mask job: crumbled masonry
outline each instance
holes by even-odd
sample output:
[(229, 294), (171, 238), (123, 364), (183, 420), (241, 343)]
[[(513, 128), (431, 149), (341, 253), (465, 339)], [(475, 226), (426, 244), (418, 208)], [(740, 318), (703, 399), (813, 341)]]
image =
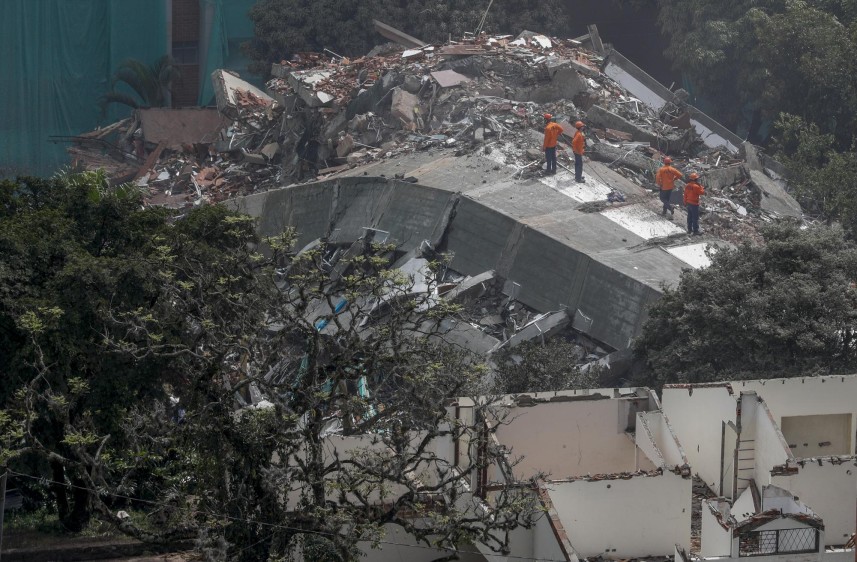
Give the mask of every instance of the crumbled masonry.
[[(114, 184), (131, 181), (147, 191), (148, 204), (182, 208), (324, 178), (375, 161), (417, 151), (448, 151), (462, 158), (475, 153), (489, 154), (519, 169), (518, 179), (539, 174), (542, 113), (552, 113), (568, 134), (578, 118), (588, 124), (588, 157), (605, 163), (635, 183), (654, 191), (654, 174), (664, 156), (670, 154), (681, 171), (699, 171), (708, 194), (702, 201), (702, 229), (729, 242), (758, 241), (757, 226), (783, 215), (801, 216), (799, 206), (783, 191), (780, 177), (760, 165), (754, 147), (745, 145), (746, 159), (724, 147), (708, 148), (692, 126), (683, 91), (656, 112), (602, 72), (605, 57), (576, 41), (523, 32), (518, 37), (482, 35), (447, 44), (403, 47), (390, 44), (374, 49), (373, 54), (353, 59), (303, 52), (272, 66), (272, 77), (264, 93), (229, 71), (217, 70), (212, 75), (219, 116), (212, 117), (213, 110), (137, 110), (133, 117), (77, 137), (69, 150), (75, 163), (87, 169), (104, 167)], [(164, 130), (148, 131), (155, 112), (173, 113), (172, 122), (184, 124), (180, 141), (163, 139)], [(640, 202), (609, 196), (597, 209)], [(560, 150), (560, 164), (569, 165), (569, 157)], [(679, 180), (676, 198), (684, 186)]]

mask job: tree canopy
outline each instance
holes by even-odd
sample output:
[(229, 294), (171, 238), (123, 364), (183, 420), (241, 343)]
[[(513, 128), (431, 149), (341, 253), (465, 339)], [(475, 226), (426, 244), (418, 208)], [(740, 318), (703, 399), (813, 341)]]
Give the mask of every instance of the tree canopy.
[(781, 224), (763, 228), (764, 246), (745, 245), (735, 249), (716, 251), (709, 268), (685, 271), (677, 287), (666, 289), (662, 298), (652, 306), (641, 335), (635, 343), (635, 350), (645, 361), (648, 370), (644, 382), (653, 385), (682, 382), (707, 382), (748, 377), (761, 378), (791, 376), (816, 371), (854, 371), (857, 358), (855, 331), (857, 320), (857, 247), (845, 239), (842, 229), (821, 226), (802, 229), (793, 225)]
[(857, 99), (857, 81), (854, 70), (857, 47), (857, 16), (852, 3), (826, 0), (733, 0), (728, 2), (657, 0), (661, 27), (671, 42), (667, 53), (676, 67), (686, 75), (700, 96), (714, 104), (716, 116), (733, 128), (749, 129), (750, 140), (764, 140), (759, 128), (765, 121), (771, 122), (782, 112), (796, 115), (821, 126), (824, 132), (834, 134), (839, 142), (849, 146)]
[[(482, 498), (472, 493), (483, 469), (505, 454), (486, 444), (491, 431), (503, 422), (484, 395), (484, 367), (478, 358), (443, 343), (441, 324), (456, 308), (415, 287), (415, 279), (389, 267), (397, 248), (363, 239), (344, 254), (324, 242), (299, 253), (293, 252), (294, 232), (261, 241), (252, 219), (214, 205), (196, 209), (179, 218), (162, 209), (141, 209), (139, 193), (132, 187), (109, 189), (100, 174), (71, 174), (48, 181), (26, 179), (3, 183), (0, 192), (0, 336), (9, 352), (0, 359), (4, 383), (0, 405), (0, 465), (8, 464), (16, 474), (48, 480), (68, 529), (79, 530), (92, 513), (137, 539), (159, 543), (193, 537), (211, 558), (254, 560), (291, 556), (298, 546), (339, 561), (356, 559), (359, 545), (381, 545), (388, 525), (400, 527), (423, 545), (455, 551), (461, 543), (477, 541), (498, 552), (506, 551), (511, 530), (540, 516), (527, 481)], [(457, 417), (456, 399), (473, 396), (469, 419)], [(423, 281), (434, 286), (443, 261), (427, 264)], [(146, 519), (119, 517), (118, 510), (146, 509)]]

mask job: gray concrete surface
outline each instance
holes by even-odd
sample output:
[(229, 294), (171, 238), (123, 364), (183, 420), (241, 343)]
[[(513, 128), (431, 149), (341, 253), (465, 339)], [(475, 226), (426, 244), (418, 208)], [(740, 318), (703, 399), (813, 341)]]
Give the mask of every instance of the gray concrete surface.
[[(453, 253), (452, 267), (463, 274), (478, 275), (489, 270), (521, 285), (518, 300), (542, 313), (567, 309), (574, 326), (615, 349), (626, 349), (643, 326), (647, 305), (658, 298), (664, 285), (674, 285), (688, 264), (659, 248), (656, 240), (646, 240), (600, 212), (593, 212), (580, 200), (617, 190), (632, 198), (654, 197), (606, 167), (594, 162), (586, 163), (587, 182), (578, 193), (569, 172), (562, 169), (556, 177), (516, 180), (515, 169), (484, 156), (456, 157), (449, 149), (413, 153), (350, 170), (327, 180), (248, 196), (238, 201), (238, 208), (259, 218), (259, 231), (267, 235), (292, 225), (300, 232), (299, 247), (323, 235), (344, 242), (356, 239), (367, 226), (391, 232), (390, 239), (411, 250), (425, 240), (441, 244), (441, 249)], [(648, 225), (668, 220), (644, 209)], [(417, 184), (391, 179), (396, 173), (419, 178)], [(682, 243), (680, 237), (669, 240), (672, 245)]]

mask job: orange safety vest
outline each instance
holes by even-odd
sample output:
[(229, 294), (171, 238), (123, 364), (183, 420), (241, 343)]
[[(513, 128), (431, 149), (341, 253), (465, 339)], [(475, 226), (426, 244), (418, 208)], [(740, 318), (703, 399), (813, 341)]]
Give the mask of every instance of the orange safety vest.
[(663, 190), (673, 190), (675, 186), (675, 180), (683, 177), (683, 174), (675, 168), (669, 165), (665, 165), (659, 169), (656, 175), (656, 184)]
[(704, 187), (692, 180), (691, 182), (687, 183), (684, 189), (684, 204), (699, 205), (699, 200), (700, 196), (705, 194)]
[(543, 149), (552, 148), (557, 146), (558, 139), (563, 130), (561, 126), (555, 122), (551, 122), (546, 125), (544, 133)]
[(574, 136), (572, 143), (572, 148), (574, 153), (583, 156), (585, 149), (585, 136), (579, 129)]

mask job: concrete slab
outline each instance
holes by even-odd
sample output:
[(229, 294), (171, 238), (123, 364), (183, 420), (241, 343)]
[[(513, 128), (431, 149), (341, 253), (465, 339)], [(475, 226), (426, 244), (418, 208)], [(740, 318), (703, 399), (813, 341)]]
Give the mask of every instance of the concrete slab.
[(556, 189), (561, 193), (579, 203), (586, 203), (600, 201), (606, 201), (608, 196), (613, 189), (592, 178), (585, 178), (585, 183), (579, 183), (575, 182), (573, 174), (567, 173), (566, 174), (545, 178), (545, 183), (554, 183), (546, 181), (556, 179)]
[(454, 253), (451, 267), (455, 270), (468, 275), (477, 275), (488, 270), (496, 269), (510, 236), (514, 234), (516, 220), (467, 198), (462, 198), (457, 209), (455, 218), (448, 231), (446, 249)]
[(525, 228), (513, 248), (509, 248), (503, 258), (513, 260), (506, 276), (508, 280), (516, 282), (522, 286), (518, 295), (518, 300), (540, 311), (554, 311), (566, 306), (573, 309), (578, 303), (580, 286), (591, 260), (582, 252), (541, 232)]
[(568, 325), (571, 321), (567, 312), (563, 310), (552, 314), (546, 313), (544, 317), (534, 321), (527, 325), (506, 341), (501, 343), (500, 347), (512, 348), (530, 341), (538, 341), (548, 338)]
[(315, 184), (306, 184), (257, 194), (234, 200), (234, 205), (237, 210), (259, 219), (257, 228), (261, 236), (273, 236), (281, 233), (287, 228), (294, 226), (298, 228), (297, 246), (302, 247), (317, 238), (327, 237), (329, 231), (331, 206), (334, 192), (328, 187), (320, 190)]
[(638, 204), (605, 210), (601, 214), (606, 218), (615, 222), (631, 232), (647, 240), (655, 238), (660, 238), (682, 233), (686, 231), (674, 223), (655, 213), (644, 204)]
[(588, 255), (593, 256), (603, 252), (625, 249), (629, 250), (643, 243), (645, 239), (629, 231), (617, 223), (606, 218), (598, 213), (586, 213), (561, 211), (540, 217), (539, 223), (527, 222), (532, 226), (567, 244), (580, 249)]
[(332, 75), (332, 71), (320, 70), (305, 70), (303, 71), (296, 71), (289, 74), (288, 79), (289, 84), (306, 104), (310, 107), (321, 107), (330, 103), (334, 100), (334, 96), (323, 91), (317, 90), (317, 85), (324, 80), (328, 79)]
[(689, 265), (695, 269), (702, 269), (711, 266), (711, 258), (705, 253), (709, 248), (716, 249), (716, 247), (707, 243), (698, 243), (668, 248), (664, 248), (664, 250)]
[(211, 143), (218, 140), (220, 131), (232, 122), (213, 108), (185, 108), (181, 109), (161, 108), (146, 108), (139, 111), (144, 138), (149, 142), (156, 144), (164, 143), (166, 149), (179, 149), (183, 144), (206, 143)]
[(632, 340), (639, 332), (645, 319), (648, 305), (660, 297), (660, 291), (625, 275), (618, 275), (616, 271), (608, 265), (592, 260), (586, 273), (584, 284), (579, 298), (574, 321), (575, 327), (616, 349), (624, 349), (630, 346)]
[(629, 279), (647, 286), (659, 292), (663, 286), (672, 286), (678, 283), (683, 270), (687, 268), (687, 264), (664, 251), (658, 246), (645, 246), (635, 250), (619, 250), (603, 252), (593, 257), (595, 261), (608, 267)]
[(442, 88), (454, 87), (471, 81), (471, 79), (453, 70), (444, 70), (444, 71), (431, 72), (431, 76), (437, 81), (438, 85)]
[(789, 216), (799, 218), (802, 216), (802, 210), (799, 204), (791, 195), (786, 192), (784, 187), (780, 183), (769, 178), (763, 173), (753, 169), (750, 173), (751, 180), (762, 192), (762, 197), (760, 205), (765, 211), (772, 212), (785, 216)]

